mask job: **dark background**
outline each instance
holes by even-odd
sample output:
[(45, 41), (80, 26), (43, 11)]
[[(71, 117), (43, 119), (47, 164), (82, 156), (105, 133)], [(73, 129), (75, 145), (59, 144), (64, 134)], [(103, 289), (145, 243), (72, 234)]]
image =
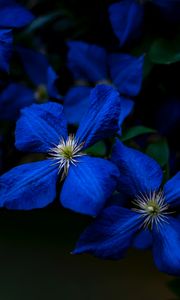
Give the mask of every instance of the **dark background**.
[[(144, 300), (167, 300), (178, 299), (169, 286), (173, 278), (158, 271), (154, 266), (150, 252), (145, 252), (130, 250), (126, 258), (120, 262), (102, 261), (87, 255), (75, 256), (70, 254), (81, 232), (91, 220), (87, 217), (76, 214), (61, 208), (57, 198), (56, 203), (45, 209), (28, 212), (20, 212), (0, 210), (0, 300), (69, 300), (74, 299), (81, 300), (104, 300), (108, 299), (127, 300), (131, 299)], [(119, 51), (118, 42), (111, 28), (107, 12), (107, 7), (112, 1), (55, 0), (35, 0), (27, 1), (19, 1), (31, 9), (37, 17), (46, 16), (54, 12), (60, 11), (60, 15), (51, 19), (42, 26), (30, 32), (17, 30), (15, 34), (15, 42), (39, 50), (43, 50), (59, 76), (57, 85), (61, 94), (65, 94), (72, 83), (72, 78), (66, 66), (66, 56), (67, 52), (66, 41), (73, 39), (94, 43), (105, 47), (110, 51)], [(128, 126), (141, 125), (158, 129), (159, 135), (142, 141), (143, 145), (157, 139), (165, 138), (170, 149), (170, 163), (171, 176), (177, 171), (179, 158), (179, 146), (178, 142), (179, 128), (179, 120), (174, 121), (173, 112), (177, 104), (170, 104), (170, 110), (163, 115), (161, 111), (164, 104), (175, 99), (179, 102), (180, 90), (179, 63), (168, 65), (150, 64), (150, 70), (144, 78), (142, 90), (136, 100), (135, 113), (126, 121)], [(138, 41), (121, 49), (122, 52), (133, 53), (148, 53), (149, 43), (158, 37), (168, 38), (170, 42), (174, 39), (179, 29), (179, 25), (169, 24), (159, 17), (158, 12), (151, 5), (146, 10), (142, 36)], [(6, 138), (2, 142), (4, 150), (1, 174), (26, 159), (22, 158), (22, 154), (14, 150), (14, 123), (3, 124), (4, 128), (8, 127)], [(12, 60), (11, 77), (16, 79), (21, 76), (16, 66), (17, 62)], [(172, 120), (166, 129), (167, 123), (172, 115)], [(31, 156), (27, 159), (31, 160)]]
[(0, 227), (0, 300), (43, 300), (55, 299), (69, 300), (74, 299), (81, 300), (106, 300), (110, 299), (117, 300), (121, 299), (126, 300), (132, 299), (143, 300), (164, 300), (177, 299), (169, 289), (167, 285), (172, 279), (172, 277), (162, 274), (154, 267), (150, 253), (144, 252), (130, 251), (125, 259), (119, 262), (113, 261), (102, 261), (88, 255), (76, 256), (69, 254), (73, 247), (79, 234), (87, 222), (84, 217), (70, 213), (64, 210), (44, 210), (26, 213), (10, 212), (5, 211), (1, 212)]

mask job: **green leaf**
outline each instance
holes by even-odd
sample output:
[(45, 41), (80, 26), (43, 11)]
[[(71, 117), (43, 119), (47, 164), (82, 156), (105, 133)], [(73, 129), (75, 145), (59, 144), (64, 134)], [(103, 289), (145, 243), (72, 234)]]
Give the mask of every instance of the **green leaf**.
[(180, 61), (180, 37), (175, 38), (177, 39), (172, 40), (168, 40), (160, 38), (160, 39), (155, 40), (150, 49), (149, 53), (149, 57), (152, 62), (158, 64), (169, 64), (174, 63)]
[(96, 156), (101, 156), (103, 157), (106, 153), (106, 147), (104, 142), (101, 141), (99, 142), (87, 149), (86, 150), (85, 152), (88, 154)]
[(162, 138), (164, 139), (158, 140), (158, 141), (154, 143), (149, 145), (146, 150), (146, 153), (153, 158), (163, 167), (168, 164), (169, 156), (169, 148), (166, 139)]
[(141, 126), (136, 126), (134, 127), (133, 127), (129, 129), (124, 132), (123, 133), (123, 134), (120, 139), (123, 141), (125, 141), (131, 139), (140, 135), (151, 133), (155, 133), (157, 131), (155, 130), (147, 127)]
[(49, 14), (42, 16), (37, 17), (27, 28), (25, 31), (27, 33), (31, 33), (40, 28), (51, 22), (53, 22), (56, 18), (61, 17), (70, 17), (69, 12), (66, 10), (60, 10), (58, 11), (49, 13)]

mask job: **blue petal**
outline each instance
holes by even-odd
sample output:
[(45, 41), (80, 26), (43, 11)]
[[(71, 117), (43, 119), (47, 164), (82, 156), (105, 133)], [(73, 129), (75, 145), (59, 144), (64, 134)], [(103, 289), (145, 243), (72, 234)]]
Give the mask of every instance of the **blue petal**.
[(147, 229), (145, 230), (141, 230), (134, 238), (132, 245), (134, 248), (142, 250), (150, 248), (152, 245), (152, 236), (151, 232)]
[(68, 42), (69, 51), (68, 52), (68, 67), (70, 70), (75, 80), (84, 80), (92, 82), (96, 82), (107, 78), (107, 55), (106, 50), (98, 46), (77, 41), (70, 41), (72, 42)]
[(67, 136), (67, 130), (66, 121), (64, 117), (63, 111), (63, 107), (59, 104), (50, 102), (43, 104), (34, 104), (31, 106), (22, 110), (20, 119), (17, 122), (15, 134), (16, 138), (16, 145), (17, 149), (24, 151), (33, 152), (48, 152), (54, 145), (58, 145), (62, 137), (65, 139)]
[(47, 59), (46, 56), (41, 53), (25, 48), (19, 47), (18, 46), (17, 51), (20, 55), (20, 57), (24, 66), (25, 70), (33, 83), (38, 86), (40, 85), (44, 85), (49, 93), (49, 96), (54, 97), (56, 97), (58, 93), (55, 86), (55, 82), (57, 78), (56, 74), (49, 64)]
[(175, 176), (168, 181), (167, 182), (164, 187), (164, 191), (166, 202), (170, 204), (170, 205), (174, 207), (179, 206), (180, 206), (180, 172), (178, 172)]
[(60, 96), (56, 86), (56, 81), (58, 78), (57, 74), (55, 72), (51, 66), (49, 66), (47, 72), (47, 87), (48, 95), (53, 98), (57, 99), (61, 99), (62, 97)]
[(12, 209), (18, 209), (27, 210), (35, 208), (41, 208), (47, 205), (53, 201), (56, 195), (56, 183), (58, 172), (57, 168), (51, 165), (54, 163), (50, 160), (45, 160), (43, 161), (30, 163), (18, 166), (14, 168), (0, 177), (0, 206)]
[(7, 29), (0, 29), (0, 70), (7, 72), (8, 72), (9, 68), (9, 62), (12, 52), (12, 44), (13, 40), (12, 35), (12, 31)]
[(32, 90), (28, 88), (21, 84), (17, 84), (13, 83), (9, 84), (7, 88), (3, 90), (1, 94), (0, 95), (0, 119), (7, 120), (13, 120), (17, 119), (18, 116), (21, 108), (28, 106), (32, 104), (34, 100), (34, 94)]
[(162, 180), (162, 171), (160, 167), (156, 161), (144, 154), (132, 148), (127, 147), (117, 140), (113, 148), (112, 161), (118, 166), (120, 173), (118, 180), (118, 188), (134, 198), (141, 193), (148, 193), (155, 190), (159, 188)]
[(73, 124), (79, 124), (79, 123), (87, 110), (89, 105), (89, 98), (90, 92), (92, 88), (87, 86), (74, 86), (76, 87), (72, 87), (65, 96), (64, 99), (64, 112), (68, 123)]
[(143, 5), (142, 5), (135, 1), (131, 0), (126, 0), (110, 5), (109, 10), (109, 15), (111, 23), (113, 29), (115, 34), (119, 40), (121, 45), (122, 47), (125, 43), (129, 42), (140, 35), (142, 29), (142, 25), (144, 16), (144, 10)]
[(18, 4), (14, 1), (10, 0), (1, 0), (0, 3), (0, 27), (12, 28), (16, 28), (24, 26), (31, 22), (34, 18), (34, 17), (27, 9), (22, 6)]
[(141, 221), (138, 214), (135, 213), (128, 209), (122, 208), (118, 206), (111, 206), (111, 207), (104, 209), (101, 214), (84, 232), (81, 236), (79, 240), (73, 253), (75, 254), (86, 253), (90, 253), (98, 257), (106, 259), (118, 259), (122, 258), (126, 250), (130, 247), (133, 236), (138, 231), (139, 225)]
[(84, 147), (88, 147), (98, 141), (106, 137), (110, 137), (117, 132), (119, 128), (118, 126), (118, 122), (121, 109), (121, 101), (118, 92), (110, 86), (104, 85), (97, 85), (92, 91), (90, 95), (89, 107), (81, 122), (78, 130), (76, 136), (80, 141), (85, 142)]
[(144, 55), (137, 57), (125, 54), (110, 54), (109, 57), (110, 72), (112, 80), (114, 84), (118, 89), (121, 93), (130, 96), (136, 96), (139, 92), (141, 88), (143, 76)]
[(61, 201), (63, 206), (71, 209), (77, 212), (94, 216), (98, 214), (101, 209), (116, 187), (118, 172), (117, 168), (113, 164), (106, 160), (98, 158), (93, 158), (88, 156), (84, 156), (79, 158), (76, 165), (71, 165), (69, 171), (68, 175), (64, 183), (61, 194)]
[(167, 222), (161, 223), (161, 226), (158, 227), (158, 229), (154, 228), (153, 233), (153, 250), (154, 260), (157, 267), (161, 272), (164, 272), (173, 275), (180, 275), (180, 250), (179, 252), (180, 246), (180, 221), (175, 219), (176, 218), (169, 217)]
[(131, 100), (121, 96), (121, 110), (119, 118), (119, 125), (120, 129), (124, 120), (132, 111), (134, 107), (134, 102)]

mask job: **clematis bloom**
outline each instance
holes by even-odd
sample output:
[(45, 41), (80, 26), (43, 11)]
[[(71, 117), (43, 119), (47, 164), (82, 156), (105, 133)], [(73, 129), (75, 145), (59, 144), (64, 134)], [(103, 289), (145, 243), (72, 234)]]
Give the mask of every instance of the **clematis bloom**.
[(74, 251), (75, 254), (87, 252), (102, 258), (119, 259), (123, 257), (129, 247), (134, 247), (144, 249), (151, 247), (156, 265), (160, 271), (176, 275), (180, 275), (180, 218), (179, 214), (180, 202), (180, 171), (175, 176), (165, 183), (163, 188), (162, 181), (163, 173), (158, 163), (146, 155), (136, 150), (125, 146), (118, 140), (114, 146), (112, 157), (112, 161), (115, 162), (119, 170), (118, 185), (118, 190), (125, 195), (129, 197), (130, 201), (113, 203), (103, 210), (99, 217), (85, 231), (80, 238)]
[(75, 135), (68, 134), (66, 120), (63, 114), (63, 108), (60, 104), (52, 103), (51, 102), (39, 105), (35, 104), (22, 110), (22, 114), (20, 118), (17, 122), (16, 131), (16, 145), (17, 149), (30, 152), (39, 152), (47, 154), (47, 159), (39, 162), (35, 162), (26, 164), (16, 167), (0, 177), (0, 205), (12, 209), (28, 209), (44, 207), (54, 200), (56, 193), (56, 183), (58, 178), (65, 179), (62, 188), (60, 195), (60, 199), (63, 206), (78, 212), (91, 215), (97, 215), (116, 187), (117, 181), (118, 171), (115, 165), (106, 159), (96, 158), (85, 155), (84, 150), (98, 141), (104, 138), (110, 137), (118, 131), (118, 121), (121, 108), (121, 101), (117, 92), (111, 87), (100, 85), (92, 90), (89, 108), (81, 122), (79, 127)]

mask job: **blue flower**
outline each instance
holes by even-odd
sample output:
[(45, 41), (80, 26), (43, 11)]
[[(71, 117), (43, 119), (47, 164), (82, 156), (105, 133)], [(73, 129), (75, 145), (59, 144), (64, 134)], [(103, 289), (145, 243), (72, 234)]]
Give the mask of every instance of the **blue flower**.
[(88, 252), (102, 258), (121, 259), (129, 247), (134, 246), (138, 248), (145, 249), (151, 245), (155, 263), (160, 271), (176, 275), (180, 275), (180, 218), (179, 214), (180, 202), (180, 171), (162, 187), (162, 180), (163, 174), (161, 168), (153, 159), (142, 153), (134, 149), (128, 148), (119, 141), (117, 141), (114, 146), (112, 157), (112, 161), (115, 162), (119, 169), (118, 190), (122, 192), (132, 200), (130, 202), (126, 201), (126, 205), (122, 202), (109, 205), (88, 229), (82, 235), (76, 247), (74, 253), (79, 253)]
[(14, 209), (24, 209), (24, 210), (43, 207), (54, 200), (56, 193), (56, 183), (58, 178), (65, 179), (62, 188), (60, 198), (63, 206), (84, 214), (95, 215), (101, 210), (107, 198), (109, 198), (116, 187), (117, 181), (118, 171), (112, 162), (104, 159), (91, 157), (85, 154), (84, 150), (103, 138), (110, 137), (118, 130), (118, 122), (121, 106), (121, 101), (116, 90), (108, 86), (100, 85), (92, 90), (89, 108), (81, 122), (75, 136), (67, 134), (67, 126), (66, 121), (63, 115), (63, 107), (59, 104), (50, 102), (39, 105), (35, 104), (22, 110), (22, 114), (20, 118), (17, 122), (16, 131), (16, 148), (23, 151), (47, 153), (49, 158), (42, 161), (25, 164), (17, 167), (0, 177), (0, 205), (7, 208)]
[(45, 55), (43, 55), (43, 54), (30, 49), (21, 47), (16, 47), (17, 51), (19, 54), (26, 72), (28, 75), (33, 84), (35, 85), (36, 89), (36, 97), (40, 99), (38, 100), (43, 100), (43, 97), (47, 99), (47, 98), (52, 99), (60, 99), (60, 96), (56, 87), (56, 81), (58, 77), (54, 70), (53, 69), (50, 65)]
[(109, 16), (113, 30), (119, 41), (121, 46), (125, 44), (130, 42), (135, 39), (141, 34), (144, 16), (144, 8), (140, 1), (132, 0), (123, 0), (123, 1), (115, 3), (109, 6)]
[(100, 83), (114, 84), (120, 93), (127, 96), (136, 96), (139, 92), (141, 88), (143, 73), (144, 55), (137, 57), (132, 56), (127, 54), (118, 53), (112, 54), (108, 54), (105, 49), (96, 45), (90, 44), (85, 43), (80, 41), (72, 41), (68, 43), (69, 52), (68, 50), (68, 60), (67, 64), (69, 69), (70, 70), (75, 81), (82, 82), (86, 84), (93, 83), (93, 84)]
[(60, 96), (57, 90), (56, 85), (57, 76), (55, 72), (49, 64), (46, 56), (42, 54), (29, 49), (22, 48), (18, 47), (18, 52), (22, 60), (25, 70), (29, 76), (30, 79), (34, 85), (34, 89), (29, 88), (24, 85), (20, 83), (11, 83), (1, 92), (0, 97), (0, 119), (7, 120), (16, 120), (19, 115), (20, 109), (30, 105), (34, 102), (39, 102), (37, 103), (45, 102), (51, 99), (55, 99), (59, 100)]
[(142, 56), (137, 58), (126, 54), (108, 54), (105, 49), (95, 45), (77, 41), (72, 41), (68, 43), (69, 50), (68, 53), (68, 67), (71, 72), (76, 84), (74, 87), (69, 90), (64, 99), (65, 112), (69, 123), (78, 123), (80, 120), (88, 105), (88, 95), (91, 89), (89, 85), (92, 84), (103, 83), (109, 85), (114, 85), (120, 93), (124, 103), (124, 114), (122, 108), (119, 126), (121, 126), (121, 121), (132, 111), (134, 103), (128, 97), (136, 96), (139, 92), (141, 87), (143, 74), (143, 67), (144, 57)]
[(9, 61), (12, 51), (12, 29), (15, 28), (19, 28), (24, 26), (31, 22), (34, 18), (32, 14), (26, 9), (12, 0), (0, 0), (0, 69), (3, 71), (7, 72), (9, 68)]
[(152, 1), (146, 0), (123, 0), (120, 2), (114, 3), (109, 6), (109, 16), (113, 30), (119, 41), (121, 46), (126, 44), (137, 38), (141, 35), (143, 26), (144, 14), (144, 4), (147, 2), (152, 2), (160, 10), (161, 14), (165, 16), (168, 20), (179, 21), (180, 13), (180, 2), (176, 0), (150, 0)]

